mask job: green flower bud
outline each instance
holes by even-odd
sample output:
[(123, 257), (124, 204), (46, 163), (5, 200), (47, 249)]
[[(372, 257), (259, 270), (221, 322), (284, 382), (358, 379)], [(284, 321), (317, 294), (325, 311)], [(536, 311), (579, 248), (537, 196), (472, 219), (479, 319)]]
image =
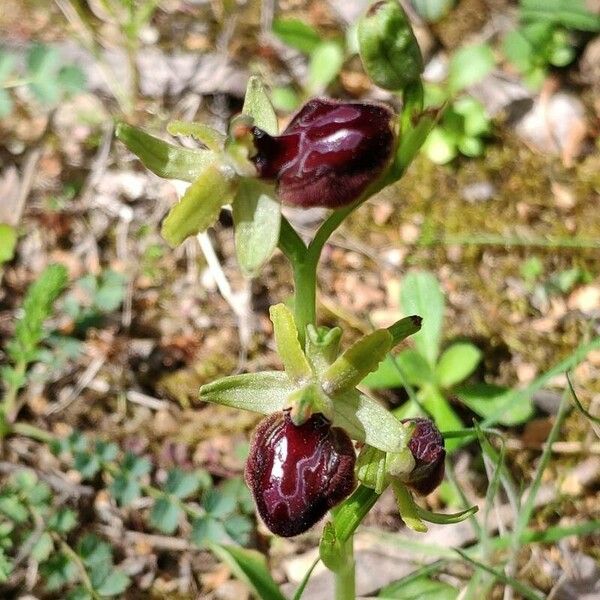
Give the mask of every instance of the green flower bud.
[(358, 29), (359, 51), (365, 69), (370, 78), (380, 87), (394, 91), (401, 91), (414, 82), (418, 81), (423, 70), (423, 59), (416, 39), (407, 16), (397, 0), (383, 0), (373, 4), (359, 23)]

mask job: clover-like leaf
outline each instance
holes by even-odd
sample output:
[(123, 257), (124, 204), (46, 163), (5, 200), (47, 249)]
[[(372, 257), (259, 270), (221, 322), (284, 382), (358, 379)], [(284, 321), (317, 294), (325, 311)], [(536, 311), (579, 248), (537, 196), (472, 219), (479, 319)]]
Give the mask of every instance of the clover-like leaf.
[(274, 334), (278, 353), (283, 363), (285, 370), (291, 381), (297, 384), (303, 384), (312, 377), (312, 372), (311, 368), (299, 342), (298, 333), (292, 312), (282, 303), (270, 307), (270, 317), (274, 327)]
[(281, 206), (276, 197), (273, 186), (257, 180), (248, 178), (241, 181), (233, 206), (233, 216), (235, 228), (235, 245), (238, 262), (243, 272), (249, 276), (255, 276), (272, 254), (278, 243), (281, 219)]
[(211, 163), (188, 188), (179, 202), (173, 206), (163, 223), (161, 232), (165, 240), (174, 247), (180, 244), (188, 237), (204, 231), (215, 222), (223, 205), (231, 202), (234, 196), (237, 181), (224, 172), (216, 163)]
[(391, 333), (386, 329), (379, 329), (360, 339), (335, 360), (323, 376), (322, 381), (323, 388), (328, 395), (333, 396), (339, 393), (350, 390), (360, 383), (362, 379), (377, 368), (379, 364), (390, 350), (393, 338)]
[(198, 178), (207, 167), (216, 160), (216, 154), (208, 150), (189, 149), (173, 145), (146, 133), (142, 130), (124, 123), (118, 123), (115, 136), (126, 145), (128, 149), (136, 155), (147, 168), (160, 177), (191, 182)]
[(263, 372), (235, 375), (219, 379), (201, 387), (200, 392), (200, 400), (263, 414), (267, 414), (282, 410), (286, 403), (289, 395), (296, 389), (292, 384), (288, 376), (284, 372), (276, 371), (267, 371)]
[(436, 367), (436, 375), (439, 385), (443, 388), (448, 388), (462, 381), (472, 374), (481, 360), (482, 354), (479, 348), (470, 343), (459, 342), (452, 345), (443, 352)]

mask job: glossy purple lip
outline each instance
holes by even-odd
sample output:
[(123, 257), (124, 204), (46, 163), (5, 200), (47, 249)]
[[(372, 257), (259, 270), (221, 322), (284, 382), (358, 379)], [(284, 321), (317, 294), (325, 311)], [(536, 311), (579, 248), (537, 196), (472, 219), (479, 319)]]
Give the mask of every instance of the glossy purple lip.
[(280, 198), (284, 203), (304, 207), (320, 206), (334, 208), (351, 203), (381, 174), (389, 162), (394, 144), (394, 134), (391, 126), (392, 112), (382, 105), (374, 104), (341, 102), (322, 98), (316, 98), (309, 101), (296, 115), (281, 135), (271, 136), (257, 128), (252, 129), (257, 153), (252, 159), (261, 178), (277, 180)]
[(355, 463), (355, 453), (351, 440), (342, 429), (334, 427), (320, 414), (315, 414), (301, 426), (294, 425), (288, 411), (268, 415), (258, 426), (254, 434), (245, 471), (246, 481), (253, 494), (259, 514), (267, 526), (273, 533), (283, 537), (291, 537), (305, 532), (323, 517), (327, 511), (348, 496), (355, 487), (354, 467)]

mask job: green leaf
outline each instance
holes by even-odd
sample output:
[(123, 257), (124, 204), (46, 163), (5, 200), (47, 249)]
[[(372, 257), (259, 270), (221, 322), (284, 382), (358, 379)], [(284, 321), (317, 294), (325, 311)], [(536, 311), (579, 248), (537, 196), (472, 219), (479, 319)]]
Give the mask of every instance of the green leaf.
[(50, 74), (57, 70), (60, 60), (60, 56), (58, 50), (43, 44), (36, 43), (29, 48), (26, 59), (28, 71), (34, 76), (45, 76)]
[(425, 20), (429, 22), (435, 22), (447, 15), (456, 3), (456, 0), (411, 0), (412, 4), (419, 15)]
[(250, 540), (250, 535), (254, 528), (252, 521), (247, 517), (243, 515), (233, 515), (224, 520), (224, 526), (227, 533), (234, 541), (241, 545), (246, 545)]
[(94, 534), (85, 534), (79, 541), (77, 545), (77, 552), (86, 566), (91, 568), (108, 563), (112, 565), (112, 550), (109, 544)]
[(117, 444), (111, 442), (97, 441), (95, 447), (95, 453), (99, 460), (103, 462), (109, 462), (115, 460), (117, 456), (118, 452), (118, 448)]
[(25, 523), (28, 519), (29, 513), (26, 507), (19, 499), (16, 495), (12, 495), (8, 490), (0, 497), (0, 513), (17, 523)]
[(44, 563), (40, 567), (40, 571), (45, 581), (45, 588), (50, 592), (58, 591), (67, 584), (75, 580), (78, 572), (77, 567), (64, 553), (60, 552), (54, 554)]
[(274, 135), (278, 134), (278, 120), (262, 80), (256, 76), (251, 76), (248, 81), (247, 88), (242, 113), (252, 117), (255, 125), (269, 134)]
[(163, 533), (170, 535), (174, 533), (178, 526), (181, 517), (183, 513), (180, 508), (173, 500), (163, 496), (156, 501), (150, 514), (150, 521), (151, 525)]
[(417, 349), (427, 360), (433, 369), (438, 358), (444, 314), (444, 296), (436, 277), (431, 272), (415, 271), (405, 275), (402, 283), (400, 299), (403, 310), (408, 314), (419, 314), (422, 318), (421, 330), (412, 337)]
[(209, 546), (210, 543), (222, 543), (228, 539), (228, 535), (222, 522), (211, 516), (206, 516), (194, 520), (192, 524), (191, 540), (196, 545), (202, 548)]
[(426, 600), (432, 598), (439, 600), (457, 600), (459, 591), (447, 583), (439, 581), (433, 580), (425, 576), (413, 579), (401, 585), (391, 584), (383, 590), (379, 592), (378, 597), (383, 600)]
[(287, 18), (285, 19), (274, 19), (272, 26), (273, 32), (283, 43), (300, 51), (306, 54), (310, 54), (317, 46), (321, 41), (319, 33), (310, 25), (299, 19)]
[(344, 54), (341, 46), (338, 42), (327, 41), (319, 44), (313, 51), (310, 58), (308, 69), (308, 88), (312, 94), (323, 93), (329, 85), (338, 75), (344, 63)]
[(152, 466), (150, 460), (146, 457), (140, 457), (130, 452), (127, 452), (121, 466), (123, 471), (134, 477), (141, 477), (150, 473)]
[(334, 401), (334, 413), (333, 424), (346, 430), (351, 438), (387, 452), (396, 452), (406, 448), (406, 430), (398, 420), (388, 411), (376, 401), (353, 390), (337, 397)]
[(74, 468), (79, 471), (83, 479), (92, 479), (97, 474), (101, 467), (101, 463), (97, 455), (86, 452), (79, 452), (74, 454)]
[(130, 578), (120, 569), (112, 569), (102, 584), (96, 587), (96, 592), (102, 596), (106, 596), (109, 597), (121, 594), (128, 588), (131, 582)]
[(277, 199), (273, 186), (255, 179), (247, 178), (241, 181), (237, 194), (233, 203), (233, 217), (235, 229), (235, 244), (238, 263), (245, 275), (252, 277), (256, 276), (264, 264), (268, 261), (278, 244), (281, 219), (281, 206)]
[(449, 63), (448, 85), (451, 93), (456, 93), (479, 82), (491, 72), (495, 65), (495, 61), (491, 47), (484, 42), (483, 44), (471, 45), (463, 47), (454, 53)]
[(109, 269), (102, 274), (100, 278), (98, 287), (94, 294), (94, 306), (103, 312), (111, 312), (117, 310), (121, 304), (125, 296), (125, 292), (127, 279), (123, 274)]
[(433, 128), (423, 145), (423, 149), (428, 158), (436, 164), (446, 164), (454, 159), (457, 155), (457, 141), (454, 135), (445, 130), (441, 125)]
[[(464, 426), (461, 420), (449, 403), (436, 386), (428, 385), (423, 388), (420, 394), (422, 403), (425, 408), (433, 418), (440, 431), (449, 431), (461, 429)], [(446, 440), (446, 447), (448, 451), (459, 445), (459, 440), (451, 439), (453, 440)]]
[(236, 188), (236, 180), (231, 178), (216, 163), (211, 163), (188, 188), (179, 202), (172, 207), (162, 225), (161, 233), (165, 240), (173, 247), (179, 245), (188, 237), (203, 232), (217, 220), (221, 207), (233, 200)]
[(33, 546), (30, 554), (36, 561), (41, 562), (45, 561), (49, 557), (51, 553), (54, 548), (54, 544), (50, 533), (44, 532)]
[(79, 586), (73, 590), (66, 596), (66, 600), (94, 600), (90, 594), (84, 586)]
[(533, 22), (546, 21), (562, 25), (568, 28), (594, 32), (600, 31), (600, 14), (592, 8), (593, 4), (587, 0), (521, 0), (521, 15), (524, 20)]
[(277, 585), (270, 574), (264, 556), (255, 551), (227, 545), (210, 544), (210, 548), (217, 557), (229, 566), (236, 577), (248, 584), (257, 596), (262, 600), (286, 600), (284, 595), (280, 591)]
[(286, 372), (292, 382), (296, 384), (301, 385), (305, 383), (311, 379), (313, 374), (310, 366), (300, 344), (293, 314), (287, 306), (281, 303), (276, 305), (271, 306), (269, 310), (270, 316), (274, 329), (274, 335), (278, 354), (282, 361)]
[(477, 367), (481, 360), (482, 354), (480, 350), (472, 344), (464, 342), (459, 342), (450, 346), (441, 356), (436, 368), (436, 375), (438, 383), (442, 388), (448, 388), (462, 381), (471, 375)]
[(497, 418), (497, 422), (503, 425), (515, 425), (526, 422), (529, 419), (533, 412), (532, 402), (530, 397), (525, 397), (518, 403), (508, 402), (512, 396), (512, 392), (507, 388), (491, 384), (483, 383), (477, 383), (475, 384), (462, 386), (455, 391), (458, 399), (479, 415), (485, 418), (496, 414), (499, 410), (503, 403), (507, 404), (506, 410), (501, 413)]
[(294, 89), (289, 86), (281, 86), (272, 88), (271, 98), (273, 105), (276, 109), (284, 112), (289, 113), (297, 109), (300, 103), (300, 99)]
[(7, 90), (0, 88), (0, 120), (10, 115), (12, 111), (13, 107), (13, 102), (11, 97)]
[(387, 329), (379, 329), (360, 339), (338, 357), (325, 373), (322, 378), (322, 387), (326, 394), (333, 397), (337, 394), (350, 390), (360, 383), (368, 374), (377, 369), (379, 364), (390, 350), (393, 337)]
[(320, 558), (318, 556), (309, 568), (299, 584), (294, 594), (292, 600), (300, 600), (309, 581), (312, 575), (314, 570), (319, 562)]
[(284, 372), (274, 371), (251, 373), (226, 377), (200, 387), (200, 400), (264, 414), (282, 410), (286, 403), (288, 396), (296, 389), (291, 383), (288, 376)]
[(58, 82), (66, 94), (75, 94), (82, 91), (85, 87), (86, 81), (85, 75), (81, 68), (75, 65), (66, 65), (59, 70), (58, 77)]
[(207, 150), (189, 149), (173, 145), (146, 133), (142, 130), (123, 123), (118, 123), (115, 136), (128, 147), (127, 148), (139, 158), (145, 167), (160, 177), (191, 182), (197, 179), (209, 165), (216, 161), (216, 154)]
[(48, 519), (48, 529), (60, 533), (68, 533), (77, 525), (78, 519), (77, 513), (71, 509), (62, 507)]
[(369, 375), (363, 380), (362, 384), (372, 389), (385, 389), (402, 387), (405, 382), (411, 385), (416, 385), (420, 387), (434, 381), (432, 369), (420, 353), (412, 349), (408, 349), (401, 352), (394, 357), (389, 356), (382, 362), (377, 370)]
[(0, 549), (0, 584), (4, 583), (7, 581), (13, 570), (13, 565), (10, 559), (6, 555), (3, 549)]
[[(0, 265), (13, 259), (17, 239), (17, 233), (16, 229), (6, 224), (0, 223)], [(1, 106), (0, 108), (0, 118), (1, 116)]]
[(109, 489), (112, 494), (120, 506), (124, 506), (131, 503), (140, 496), (141, 490), (138, 480), (131, 476), (124, 474), (118, 474), (114, 479)]
[(234, 512), (236, 507), (236, 500), (235, 496), (222, 493), (220, 490), (212, 489), (205, 494), (202, 504), (207, 513), (214, 518), (223, 518)]
[(7, 346), (8, 354), (12, 361), (17, 362), (22, 361), (28, 363), (36, 359), (37, 347), (45, 337), (43, 329), (44, 321), (50, 316), (54, 302), (66, 286), (68, 277), (66, 268), (62, 265), (54, 264), (48, 266), (28, 289), (23, 305), (23, 314), (16, 324), (14, 337)]
[(11, 74), (15, 66), (16, 60), (14, 55), (6, 51), (0, 50), (0, 84), (4, 83)]
[(169, 493), (181, 499), (188, 497), (195, 493), (200, 488), (200, 480), (197, 474), (193, 472), (189, 473), (177, 468), (169, 470), (165, 486), (165, 490)]

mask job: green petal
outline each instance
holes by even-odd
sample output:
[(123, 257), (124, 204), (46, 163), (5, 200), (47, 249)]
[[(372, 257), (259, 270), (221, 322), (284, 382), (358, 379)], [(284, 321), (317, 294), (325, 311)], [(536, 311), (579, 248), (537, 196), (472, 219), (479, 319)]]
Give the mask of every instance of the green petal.
[(251, 76), (248, 81), (245, 99), (242, 113), (252, 117), (255, 125), (269, 134), (274, 135), (278, 134), (278, 122), (277, 117), (269, 98), (267, 94), (266, 88), (260, 78), (256, 76)]
[(166, 241), (174, 247), (180, 244), (188, 237), (204, 231), (216, 221), (222, 206), (232, 201), (236, 188), (237, 180), (226, 175), (219, 165), (212, 163), (202, 173), (189, 187), (179, 202), (173, 206), (163, 223), (161, 232)]

